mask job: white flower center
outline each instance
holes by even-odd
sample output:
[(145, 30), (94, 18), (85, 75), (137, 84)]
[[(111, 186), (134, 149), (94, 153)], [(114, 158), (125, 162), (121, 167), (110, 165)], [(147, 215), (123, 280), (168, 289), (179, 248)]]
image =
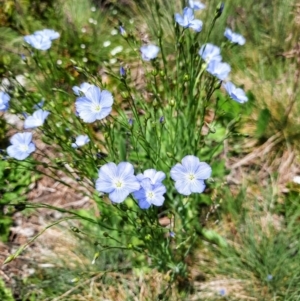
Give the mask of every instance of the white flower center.
[(117, 189), (121, 189), (124, 185), (124, 183), (119, 179), (117, 179), (114, 184)]
[(19, 147), (20, 150), (24, 152), (28, 151), (28, 145), (24, 144), (21, 144)]
[(153, 199), (155, 195), (152, 191), (148, 191), (147, 194), (147, 198), (149, 199)]
[(92, 109), (93, 112), (98, 113), (101, 111), (102, 107), (98, 104), (93, 104), (91, 109)]
[(189, 173), (187, 176), (188, 180), (191, 182), (193, 182), (195, 179), (196, 178), (194, 173)]
[(205, 60), (207, 64), (212, 60), (213, 56), (212, 54), (208, 55), (207, 54), (206, 60)]

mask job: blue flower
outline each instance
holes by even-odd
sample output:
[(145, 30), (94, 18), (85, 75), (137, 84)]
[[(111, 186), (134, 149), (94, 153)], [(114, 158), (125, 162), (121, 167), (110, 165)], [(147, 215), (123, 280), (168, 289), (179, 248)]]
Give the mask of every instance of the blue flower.
[(219, 3), (216, 9), (215, 18), (215, 19), (220, 17), (222, 15), (224, 8), (225, 5), (224, 2), (220, 2), (222, 3)]
[(199, 1), (189, 0), (189, 6), (194, 10), (201, 10), (205, 8), (206, 6), (202, 3)]
[(35, 145), (32, 141), (32, 133), (28, 132), (24, 132), (26, 133), (18, 133), (12, 136), (10, 140), (10, 141), (12, 145), (7, 148), (7, 152), (9, 156), (18, 160), (23, 160), (28, 157), (31, 153), (35, 151)]
[(162, 206), (164, 199), (163, 195), (166, 191), (165, 187), (162, 183), (166, 176), (163, 172), (153, 169), (145, 170), (143, 174), (138, 174), (136, 178), (141, 183), (141, 189), (138, 191), (133, 193), (134, 197), (138, 200), (140, 209), (148, 209), (152, 204), (156, 206)]
[(149, 61), (156, 58), (158, 54), (160, 49), (157, 46), (153, 45), (145, 45), (140, 48), (140, 50), (142, 55), (142, 59), (145, 61)]
[(193, 8), (186, 7), (183, 11), (183, 15), (181, 15), (177, 13), (175, 15), (175, 21), (181, 26), (185, 28), (191, 28), (195, 30), (196, 32), (200, 32), (202, 29), (203, 24), (201, 20), (198, 20), (194, 18)]
[(119, 26), (119, 29), (120, 33), (123, 37), (127, 37), (127, 33), (124, 28), (123, 26)]
[(29, 116), (25, 119), (24, 126), (25, 129), (34, 128), (38, 127), (43, 125), (45, 120), (48, 116), (50, 113), (49, 111), (45, 111), (41, 109), (35, 111), (32, 116)]
[(32, 35), (28, 35), (24, 37), (24, 41), (30, 45), (34, 48), (40, 50), (47, 50), (50, 48), (52, 43), (48, 36), (38, 34), (34, 34)]
[(77, 148), (83, 146), (89, 142), (90, 140), (88, 136), (86, 135), (80, 135), (76, 137), (76, 141), (70, 145), (74, 148)]
[(243, 90), (240, 88), (236, 88), (236, 87), (233, 83), (229, 82), (228, 82), (223, 85), (230, 97), (234, 100), (240, 103), (243, 103), (248, 101), (248, 97), (245, 94), (244, 90)]
[(220, 289), (219, 293), (221, 296), (225, 296), (226, 295), (226, 291), (223, 287), (222, 289)]
[(85, 95), (85, 93), (89, 88), (93, 86), (93, 85), (90, 84), (86, 82), (82, 83), (78, 88), (78, 86), (74, 86), (72, 89), (75, 95), (80, 96), (82, 92), (83, 95), (84, 93)]
[(111, 201), (115, 203), (121, 203), (127, 198), (129, 194), (136, 191), (140, 189), (140, 184), (134, 175), (134, 170), (133, 165), (127, 162), (122, 162), (117, 165), (114, 163), (108, 163), (104, 165), (100, 168), (98, 173), (99, 177), (96, 183), (96, 190), (104, 193), (108, 193)]
[(10, 97), (6, 92), (0, 91), (0, 112), (3, 111), (4, 111), (8, 110), (9, 106)]
[(56, 39), (60, 37), (60, 34), (57, 32), (51, 29), (44, 29), (42, 30), (36, 31), (35, 30), (34, 35), (41, 35), (48, 38), (48, 39), (52, 40)]
[(84, 122), (91, 123), (97, 120), (100, 120), (104, 118), (109, 115), (112, 110), (113, 98), (112, 94), (106, 90), (101, 91), (100, 88), (92, 85), (89, 89), (85, 91), (85, 95), (76, 99), (76, 110), (80, 117)]
[(170, 230), (169, 235), (170, 237), (175, 238), (176, 235), (175, 232), (171, 231)]
[(142, 209), (147, 209), (152, 205), (150, 204), (157, 206), (162, 206), (164, 202), (164, 196), (162, 195), (166, 193), (166, 187), (160, 182), (156, 183), (158, 184), (153, 184), (153, 182), (148, 178), (144, 178), (141, 182), (140, 180), (141, 189), (135, 192), (133, 192), (133, 196), (138, 200), (139, 207)]
[(221, 61), (222, 59), (221, 55), (220, 54), (220, 48), (212, 44), (208, 43), (208, 44), (203, 45), (199, 51), (199, 54), (203, 60), (207, 63), (208, 63), (214, 60), (217, 61)]
[(244, 45), (246, 41), (244, 37), (242, 35), (235, 33), (233, 33), (231, 29), (227, 28), (226, 29), (224, 33), (224, 36), (232, 43), (238, 44), (240, 45)]
[(134, 122), (132, 118), (129, 118), (128, 121), (129, 126), (133, 126), (133, 122)]
[(43, 98), (40, 102), (33, 106), (34, 109), (41, 109), (43, 106), (45, 102), (45, 101)]
[(208, 64), (207, 71), (208, 72), (216, 77), (220, 80), (222, 80), (226, 79), (228, 75), (231, 70), (231, 68), (229, 65), (229, 64), (214, 60)]
[(166, 176), (165, 173), (164, 173), (160, 171), (157, 172), (155, 169), (147, 169), (149, 170), (145, 170), (143, 174), (139, 174), (137, 175), (137, 179), (141, 182), (143, 179), (148, 178), (151, 182), (152, 185), (161, 184), (163, 180), (164, 180)]
[(119, 70), (120, 72), (120, 76), (122, 77), (126, 77), (126, 71), (122, 65)]
[(212, 172), (211, 168), (208, 164), (204, 162), (200, 162), (200, 160), (196, 157), (191, 155), (187, 155), (181, 160), (182, 164), (178, 163), (171, 169), (170, 173), (171, 177), (175, 182), (175, 187), (179, 193), (187, 196), (193, 193), (201, 193), (205, 190), (205, 185), (204, 180), (210, 177)]

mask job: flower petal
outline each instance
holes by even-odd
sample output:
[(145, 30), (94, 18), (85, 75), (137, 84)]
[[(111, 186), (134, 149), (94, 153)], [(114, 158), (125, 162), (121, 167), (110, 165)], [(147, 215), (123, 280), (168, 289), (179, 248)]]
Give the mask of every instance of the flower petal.
[(192, 182), (189, 187), (191, 192), (194, 193), (202, 193), (204, 190), (206, 186), (205, 185), (204, 181), (202, 180), (196, 180)]
[(142, 209), (148, 209), (151, 205), (151, 203), (147, 202), (146, 198), (142, 198), (144, 199), (139, 199), (138, 202), (139, 207)]
[(118, 173), (117, 171), (117, 167), (115, 163), (114, 163), (111, 162), (104, 165), (100, 168), (98, 172), (99, 178), (103, 179), (110, 178), (108, 179), (112, 180), (117, 177)]
[(107, 90), (103, 90), (101, 93), (101, 98), (100, 103), (102, 107), (111, 107), (113, 103), (113, 98), (112, 94), (108, 91)]
[(171, 169), (170, 174), (171, 178), (175, 181), (180, 180), (185, 177), (187, 171), (185, 167), (182, 164), (178, 163)]
[(128, 196), (131, 193), (126, 189), (115, 189), (114, 191), (109, 194), (109, 198), (112, 202), (116, 203), (120, 203), (124, 201)]
[(182, 164), (185, 168), (188, 173), (193, 172), (195, 171), (200, 162), (199, 158), (195, 156), (191, 155), (186, 155), (182, 160)]
[(109, 193), (111, 193), (115, 188), (112, 181), (109, 180), (111, 179), (105, 179), (99, 178), (96, 182), (96, 190), (100, 192)]
[(195, 20), (190, 21), (189, 26), (189, 27), (193, 29), (197, 32), (201, 32), (203, 24), (204, 23), (200, 20), (195, 19)]
[(176, 181), (175, 183), (175, 187), (177, 191), (181, 194), (185, 195), (189, 195), (191, 194), (191, 190), (189, 185), (190, 183), (186, 180), (182, 179), (184, 180)]
[(197, 169), (195, 171), (195, 175), (197, 179), (201, 179), (202, 180), (207, 179), (211, 176), (212, 170), (210, 166), (206, 163), (204, 162), (200, 162)]

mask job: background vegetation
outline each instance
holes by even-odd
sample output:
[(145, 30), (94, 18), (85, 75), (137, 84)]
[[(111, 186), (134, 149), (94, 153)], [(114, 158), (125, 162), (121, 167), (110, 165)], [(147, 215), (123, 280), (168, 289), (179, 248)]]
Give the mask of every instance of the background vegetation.
[[(91, 261), (95, 255), (94, 241), (90, 238), (97, 230), (83, 224), (80, 232), (76, 232), (76, 224), (66, 223), (56, 229), (54, 235), (60, 234), (55, 247), (51, 244), (52, 253), (44, 251), (50, 247), (47, 241), (40, 241), (33, 246), (35, 253), (40, 249), (39, 256), (24, 255), (28, 272), (18, 273), (4, 265), (2, 272), (6, 287), (0, 281), (0, 294), (3, 300), (108, 300), (300, 300), (299, 231), (300, 200), (299, 169), (300, 101), (299, 103), (300, 37), (300, 7), (296, 0), (281, 1), (227, 0), (224, 11), (212, 34), (212, 41), (219, 45), (223, 37), (223, 28), (227, 26), (242, 34), (247, 42), (242, 49), (232, 48), (223, 54), (225, 60), (229, 58), (235, 75), (234, 81), (238, 84), (243, 83), (249, 97), (249, 103), (244, 108), (234, 104), (223, 108), (224, 112), (220, 125), (225, 133), (229, 128), (234, 133), (217, 150), (218, 160), (215, 164), (215, 175), (222, 179), (216, 188), (209, 196), (199, 223), (209, 226), (197, 251), (186, 259), (190, 267), (189, 279), (170, 286), (169, 275), (141, 266), (145, 256), (116, 250), (102, 253), (92, 266)], [(28, 51), (24, 54), (23, 36), (41, 28), (52, 28), (62, 33), (57, 46), (56, 57), (50, 58), (57, 63), (57, 73), (61, 68), (69, 71), (70, 76), (54, 84), (59, 89), (79, 83), (84, 76), (73, 69), (71, 59), (105, 81), (104, 67), (117, 68), (125, 60), (136, 75), (136, 86), (141, 84), (138, 74), (139, 66), (132, 59), (132, 50), (118, 34), (118, 25), (122, 23), (126, 31), (143, 41), (152, 41), (158, 26), (153, 20), (158, 12), (146, 1), (104, 1), (68, 0), (36, 1), (24, 0), (19, 1), (4, 1), (0, 8), (0, 77), (5, 85), (5, 78), (28, 72), (20, 57), (29, 55)], [(31, 199), (30, 192), (38, 181), (26, 168), (22, 174), (6, 167), (5, 161), (0, 161), (0, 238), (10, 249), (13, 242), (9, 233), (19, 217), (21, 208), (11, 208), (4, 205), (15, 199)], [(213, 0), (206, 3), (207, 9), (199, 14), (204, 23), (208, 23), (208, 17), (214, 14), (218, 1)], [(173, 43), (171, 27), (174, 23), (166, 17), (164, 26), (164, 43)], [(1, 148), (7, 148), (6, 120), (1, 119), (0, 138)], [(167, 1), (160, 1), (159, 12), (164, 15), (171, 9)], [(38, 91), (32, 90), (31, 97), (34, 104), (42, 98)], [(28, 209), (22, 212), (22, 218), (29, 220), (33, 212)], [(117, 91), (116, 82), (107, 80), (107, 86), (113, 91)], [(87, 206), (81, 214), (94, 214), (93, 208)], [(23, 262), (17, 262), (17, 270), (24, 268)], [(15, 85), (21, 85), (19, 77), (15, 77)], [(52, 92), (48, 85), (44, 87), (50, 96)], [(48, 218), (54, 218), (46, 211), (41, 211)], [(229, 124), (233, 116), (238, 122)]]

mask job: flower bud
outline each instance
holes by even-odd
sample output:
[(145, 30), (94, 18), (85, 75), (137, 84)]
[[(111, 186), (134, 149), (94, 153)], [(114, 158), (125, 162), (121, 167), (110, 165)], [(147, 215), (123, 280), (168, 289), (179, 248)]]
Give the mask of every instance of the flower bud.
[(186, 83), (190, 78), (191, 77), (187, 74), (186, 73), (183, 77), (183, 79)]
[(156, 69), (153, 69), (151, 72), (152, 75), (155, 76), (156, 76), (158, 72), (157, 71)]
[(150, 234), (148, 234), (145, 236), (145, 240), (149, 241), (153, 239), (152, 238)]
[(76, 277), (72, 279), (69, 281), (72, 283), (77, 283), (80, 279)]
[(72, 226), (71, 229), (73, 232), (78, 233), (81, 231), (76, 227)]
[(154, 108), (158, 106), (158, 104), (159, 104), (157, 100), (155, 99), (152, 104)]
[(121, 35), (125, 38), (129, 37), (128, 36), (128, 35), (123, 26), (119, 26), (119, 30)]
[(172, 99), (169, 101), (169, 104), (171, 107), (175, 106), (175, 101), (176, 100)]
[(96, 252), (91, 263), (93, 265), (99, 256), (100, 255), (98, 251), (97, 254)]
[(162, 70), (160, 71), (159, 72), (160, 76), (163, 77), (165, 76), (165, 72)]
[(127, 99), (129, 97), (129, 93), (127, 91), (123, 91), (122, 90), (121, 95), (124, 99)]
[(120, 68), (120, 76), (124, 78), (126, 77), (126, 71), (122, 65)]
[(223, 11), (224, 7), (224, 2), (220, 2), (217, 7), (216, 10), (215, 15), (215, 19), (219, 18), (221, 15)]

